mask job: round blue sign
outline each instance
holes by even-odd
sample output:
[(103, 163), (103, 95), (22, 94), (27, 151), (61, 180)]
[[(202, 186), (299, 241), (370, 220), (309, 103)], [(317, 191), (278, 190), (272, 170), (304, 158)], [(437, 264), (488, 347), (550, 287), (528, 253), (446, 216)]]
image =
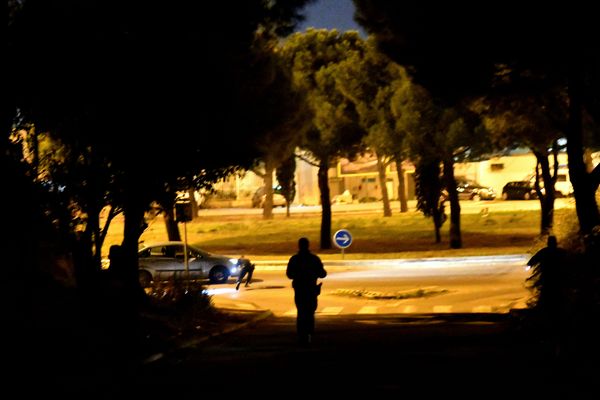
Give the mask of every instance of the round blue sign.
[(333, 237), (335, 243), (337, 247), (344, 249), (350, 246), (352, 242), (352, 237), (351, 233), (347, 230), (345, 229), (341, 229), (336, 232)]

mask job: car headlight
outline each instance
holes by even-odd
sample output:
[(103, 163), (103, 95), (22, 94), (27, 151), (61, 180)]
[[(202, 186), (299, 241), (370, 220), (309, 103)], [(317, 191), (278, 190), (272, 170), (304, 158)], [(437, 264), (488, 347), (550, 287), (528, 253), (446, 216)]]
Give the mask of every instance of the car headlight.
[(238, 268), (236, 267), (231, 267), (230, 269), (231, 273), (236, 273), (238, 270)]

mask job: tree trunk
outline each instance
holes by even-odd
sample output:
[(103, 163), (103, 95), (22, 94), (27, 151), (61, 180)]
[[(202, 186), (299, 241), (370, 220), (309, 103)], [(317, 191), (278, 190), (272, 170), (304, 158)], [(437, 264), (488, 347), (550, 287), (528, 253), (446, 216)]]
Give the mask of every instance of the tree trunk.
[(321, 227), (320, 248), (323, 250), (332, 248), (331, 229), (331, 209), (330, 192), (328, 184), (328, 176), (329, 162), (328, 158), (324, 158), (319, 162), (318, 179), (318, 184), (320, 191), (320, 197), (322, 209)]
[(198, 216), (199, 206), (195, 196), (195, 189), (191, 188), (188, 191), (189, 199), (191, 203), (192, 211), (192, 219), (195, 220)]
[(385, 170), (386, 166), (381, 157), (377, 154), (377, 167), (381, 190), (383, 206), (383, 217), (391, 217), (392, 215), (387, 187), (386, 183), (387, 181), (386, 171)]
[(115, 216), (119, 214), (121, 212), (117, 208), (113, 206), (108, 206), (110, 207), (109, 212), (104, 225), (102, 228), (101, 235), (101, 242), (103, 246), (103, 244), (109, 229), (111, 223)]
[(402, 161), (403, 161), (401, 156), (397, 155), (395, 158), (396, 167), (398, 178), (398, 194), (400, 205), (400, 212), (403, 213), (408, 211), (407, 201), (406, 186), (403, 166), (402, 165)]
[(181, 237), (178, 224), (175, 219), (173, 208), (174, 204), (170, 204), (172, 205), (167, 205), (163, 206), (163, 218), (169, 241), (181, 241)]
[[(533, 152), (536, 157), (538, 166), (540, 167), (544, 184), (545, 193), (542, 193), (536, 189), (539, 198), (541, 209), (541, 216), (540, 235), (546, 235), (551, 232), (553, 225), (554, 202), (555, 198), (555, 189), (554, 191), (555, 175), (553, 177), (550, 171), (550, 167), (547, 156), (538, 151), (534, 150)], [(538, 169), (536, 165), (536, 186), (539, 179)], [(555, 160), (554, 170), (557, 171), (557, 160)]]
[(100, 225), (99, 221), (100, 213), (97, 206), (95, 205), (90, 205), (86, 211), (87, 215), (87, 221), (86, 226), (87, 234), (86, 236), (90, 238), (91, 253), (93, 264), (92, 269), (98, 272), (101, 268), (101, 257), (102, 245)]
[(441, 243), (441, 227), (443, 224), (442, 218), (442, 214), (439, 209), (435, 209), (433, 212), (432, 218), (434, 223), (435, 239), (435, 243)]
[(566, 132), (567, 136), (567, 147), (569, 171), (570, 179), (573, 185), (577, 214), (581, 233), (586, 234), (590, 233), (593, 227), (600, 224), (600, 216), (595, 198), (595, 187), (590, 176), (587, 172), (584, 160), (582, 136), (582, 93), (583, 79), (578, 63), (575, 63), (569, 75), (568, 91), (569, 101), (569, 113), (568, 124)]
[(449, 196), (450, 206), (450, 223), (449, 234), (450, 248), (456, 249), (462, 247), (461, 231), (460, 226), (460, 205), (456, 188), (456, 181), (454, 175), (454, 161), (450, 158), (443, 162), (443, 169), (444, 183)]
[(123, 282), (128, 291), (131, 295), (132, 302), (136, 302), (138, 306), (146, 296), (139, 282), (138, 275), (138, 248), (139, 238), (147, 226), (144, 219), (144, 209), (143, 202), (134, 195), (136, 188), (129, 188), (130, 192), (124, 208), (124, 227), (122, 247), (122, 252), (124, 273)]
[(263, 207), (263, 219), (273, 219), (273, 175), (274, 169), (271, 162), (265, 159), (265, 173), (264, 177), (265, 193), (265, 201)]

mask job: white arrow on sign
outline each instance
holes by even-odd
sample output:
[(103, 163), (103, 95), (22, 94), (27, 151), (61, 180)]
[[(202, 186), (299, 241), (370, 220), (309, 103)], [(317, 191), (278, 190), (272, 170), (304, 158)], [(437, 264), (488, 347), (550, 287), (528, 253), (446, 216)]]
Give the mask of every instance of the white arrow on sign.
[(341, 244), (346, 244), (350, 239), (350, 237), (346, 234), (341, 235), (343, 236), (338, 236), (338, 239), (340, 239), (344, 242)]

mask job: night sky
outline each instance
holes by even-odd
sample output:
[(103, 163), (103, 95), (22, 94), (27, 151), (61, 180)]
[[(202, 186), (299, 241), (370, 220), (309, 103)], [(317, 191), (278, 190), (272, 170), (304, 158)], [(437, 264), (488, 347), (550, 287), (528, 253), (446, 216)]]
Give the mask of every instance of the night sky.
[(353, 0), (318, 0), (313, 3), (308, 5), (305, 10), (306, 19), (303, 23), (299, 25), (298, 30), (303, 31), (309, 27), (332, 29), (336, 29), (342, 32), (349, 30), (358, 30), (364, 36), (364, 30), (353, 20), (354, 8)]

